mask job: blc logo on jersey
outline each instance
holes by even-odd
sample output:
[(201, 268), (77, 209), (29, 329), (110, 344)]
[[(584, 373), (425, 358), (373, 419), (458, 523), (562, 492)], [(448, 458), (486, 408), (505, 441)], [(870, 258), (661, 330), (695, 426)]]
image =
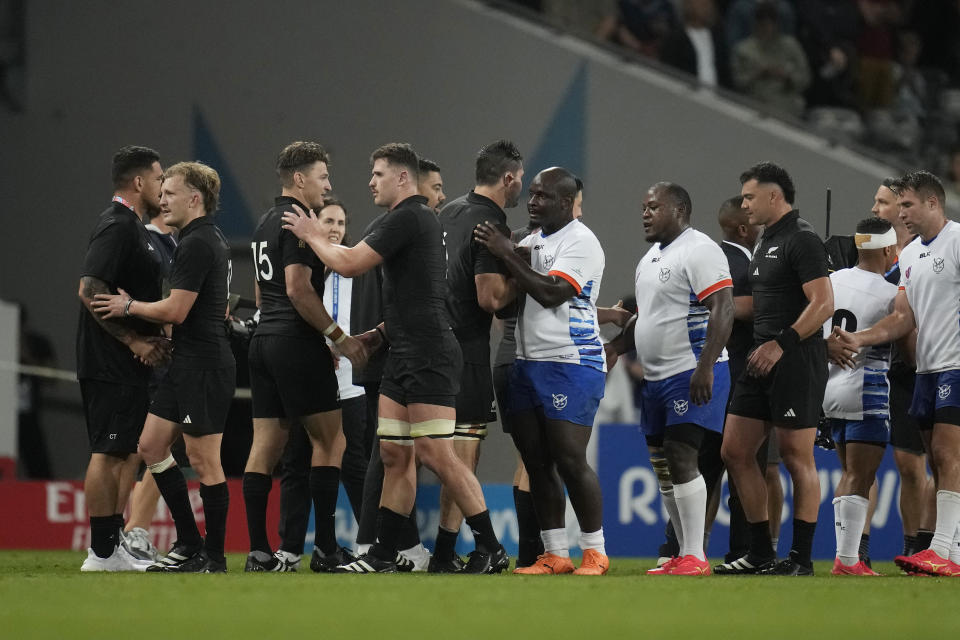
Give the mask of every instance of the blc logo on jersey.
[(553, 404), (554, 408), (558, 410), (563, 410), (567, 405), (567, 396), (563, 394), (552, 394)]

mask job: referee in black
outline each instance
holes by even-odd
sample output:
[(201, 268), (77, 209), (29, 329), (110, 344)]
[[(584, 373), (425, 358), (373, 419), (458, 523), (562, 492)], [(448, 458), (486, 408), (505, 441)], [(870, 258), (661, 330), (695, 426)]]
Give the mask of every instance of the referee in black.
[[(828, 274), (827, 252), (811, 225), (793, 209), (795, 190), (788, 172), (774, 163), (762, 162), (741, 174), (743, 204), (751, 223), (766, 226), (750, 263), (754, 319), (754, 346), (747, 359), (746, 370), (737, 381), (729, 408), (723, 437), (722, 456), (736, 484), (750, 531), (750, 549), (745, 557), (715, 567), (717, 574), (814, 575), (810, 556), (820, 500), (820, 486), (813, 455), (813, 448), (827, 377), (826, 345), (822, 337), (822, 324), (833, 315), (833, 293)], [(778, 563), (771, 546), (765, 479), (755, 456), (771, 428), (775, 427), (783, 462), (792, 476), (794, 501), (793, 542), (788, 558)]]
[[(467, 467), (475, 472), (479, 458), (481, 443), (487, 433), (487, 424), (495, 420), (493, 386), (490, 359), (490, 330), (493, 314), (513, 299), (514, 294), (507, 286), (508, 270), (485, 246), (473, 240), (474, 227), (485, 222), (495, 225), (509, 236), (505, 209), (518, 205), (522, 184), (523, 167), (521, 154), (513, 142), (501, 139), (482, 147), (476, 157), (474, 190), (444, 205), (439, 215), (447, 253), (448, 310), (453, 330), (463, 354), (463, 366), (460, 376), (460, 392), (456, 399), (456, 423), (453, 438), (454, 451)], [(462, 569), (464, 564), (454, 550), (463, 516), (446, 488), (442, 488), (440, 496), (440, 518), (434, 552), (428, 567), (429, 572), (452, 573)]]
[(80, 312), (77, 336), (78, 375), (86, 420), (91, 454), (84, 485), (85, 496), (90, 518), (91, 546), (81, 571), (123, 571), (135, 569), (128, 553), (118, 547), (123, 521), (122, 513), (134, 479), (137, 442), (147, 412), (150, 365), (158, 365), (170, 353), (157, 325), (131, 318), (102, 319), (93, 310), (94, 297), (124, 288), (145, 301), (160, 299), (163, 268), (161, 256), (140, 219), (141, 215), (151, 216), (160, 208), (160, 189), (163, 176), (158, 153), (148, 147), (128, 146), (117, 151), (112, 160), (113, 197), (110, 206), (100, 215), (87, 247), (78, 293), (83, 307)]
[[(173, 323), (174, 352), (171, 364), (153, 398), (139, 442), (139, 452), (152, 473), (174, 520), (178, 538), (168, 555), (146, 569), (150, 571), (225, 573), (224, 542), (229, 496), (219, 457), (222, 435), (235, 388), (235, 361), (228, 342), (225, 324), (231, 268), (228, 245), (212, 217), (218, 206), (220, 179), (216, 171), (198, 162), (182, 162), (167, 169), (162, 186), (160, 204), (165, 224), (179, 230), (179, 243), (175, 251), (169, 279), (170, 296), (154, 303), (137, 300), (121, 288), (118, 295), (97, 294), (92, 306), (104, 319), (134, 317), (160, 324)], [(183, 475), (169, 450), (179, 433), (183, 433), (187, 455), (200, 480), (206, 528), (206, 541), (202, 538), (196, 524)]]

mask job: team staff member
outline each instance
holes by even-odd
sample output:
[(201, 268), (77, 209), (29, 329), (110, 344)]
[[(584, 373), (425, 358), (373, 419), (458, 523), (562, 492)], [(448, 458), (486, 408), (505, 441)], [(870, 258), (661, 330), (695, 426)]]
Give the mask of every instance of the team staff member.
[[(169, 167), (164, 176), (160, 204), (166, 224), (180, 231), (169, 281), (170, 296), (157, 302), (140, 301), (121, 289), (119, 295), (97, 294), (93, 307), (104, 319), (134, 317), (160, 324), (173, 323), (174, 352), (171, 365), (156, 391), (139, 441), (139, 452), (152, 473), (176, 524), (177, 542), (166, 556), (148, 567), (147, 571), (198, 572), (226, 572), (226, 563), (223, 552), (229, 494), (219, 457), (222, 434), (235, 388), (235, 361), (228, 342), (224, 321), (227, 308), (231, 270), (229, 246), (212, 219), (219, 203), (220, 179), (216, 171), (200, 162), (182, 162)], [(170, 452), (170, 446), (181, 432), (184, 438), (187, 454), (199, 479), (206, 526), (206, 540), (202, 539), (196, 524), (183, 475)]]
[(78, 373), (91, 453), (84, 486), (85, 497), (90, 519), (91, 547), (80, 571), (125, 571), (137, 568), (129, 552), (118, 547), (123, 518), (122, 514), (139, 460), (136, 455), (137, 442), (147, 411), (150, 368), (167, 359), (169, 350), (156, 325), (133, 318), (104, 319), (94, 312), (94, 297), (122, 288), (149, 302), (161, 297), (162, 260), (139, 216), (152, 216), (160, 206), (160, 187), (163, 177), (158, 152), (145, 147), (128, 146), (117, 151), (112, 160), (113, 199), (111, 205), (100, 215), (87, 247), (78, 293), (83, 308), (79, 316), (77, 339)]
[(371, 185), (375, 204), (390, 209), (378, 229), (354, 247), (332, 245), (315, 215), (304, 216), (302, 210), (284, 215), (285, 226), (310, 245), (327, 266), (349, 278), (384, 264), (384, 325), (380, 331), (391, 344), (381, 386), (379, 425), (384, 474), (377, 542), (360, 559), (339, 568), (348, 572), (396, 572), (400, 558), (397, 541), (414, 504), (416, 489), (416, 456), (439, 476), (458, 504), (474, 534), (477, 546), (463, 571), (470, 573), (500, 573), (510, 562), (494, 532), (480, 486), (473, 473), (454, 454), (452, 440), (455, 422), (455, 401), (462, 358), (445, 309), (446, 287), (442, 230), (436, 216), (417, 192), (418, 159), (410, 145), (391, 143), (374, 151)]
[(851, 334), (837, 330), (842, 343), (852, 351), (897, 339), (917, 329), (916, 353), (917, 380), (910, 412), (919, 422), (928, 451), (937, 488), (936, 504), (937, 508), (936, 529), (929, 548), (908, 556), (896, 556), (895, 561), (904, 571), (947, 576), (960, 576), (960, 463), (960, 391), (960, 340), (956, 327), (960, 306), (957, 295), (960, 284), (960, 225), (947, 219), (944, 211), (945, 195), (940, 179), (925, 170), (904, 175), (898, 199), (899, 214), (908, 231), (919, 236), (904, 249), (899, 259), (902, 274), (893, 312), (868, 329)]
[[(530, 263), (519, 256), (508, 238), (498, 229), (485, 222), (476, 228), (475, 237), (508, 266), (517, 290), (525, 292), (517, 327), (517, 358), (510, 375), (508, 407), (513, 436), (530, 477), (530, 484), (545, 550), (533, 565), (515, 569), (515, 573), (603, 575), (609, 570), (602, 530), (602, 501), (598, 477), (586, 461), (586, 449), (598, 405), (604, 390), (606, 365), (600, 340), (596, 303), (604, 267), (604, 253), (593, 233), (573, 216), (573, 205), (578, 189), (575, 175), (557, 166), (540, 172), (530, 185), (528, 207), (532, 222), (542, 229), (522, 240), (519, 247), (530, 248)], [(575, 570), (570, 559), (564, 521), (564, 484), (581, 527), (580, 545), (584, 553), (581, 567)]]
[(284, 148), (277, 158), (276, 171), (282, 185), (282, 194), (260, 220), (252, 241), (257, 303), (261, 314), (249, 351), (253, 413), (253, 440), (243, 479), (250, 548), (245, 571), (287, 571), (296, 569), (299, 557), (283, 549), (273, 555), (266, 532), (266, 510), (272, 483), (272, 472), (280, 458), (294, 423), (302, 424), (311, 439), (312, 451), (309, 467), (309, 491), (314, 505), (315, 545), (310, 567), (317, 571), (330, 571), (353, 556), (337, 544), (334, 521), (340, 480), (340, 468), (345, 446), (334, 361), (323, 336), (330, 336), (337, 348), (360, 365), (365, 359), (365, 347), (342, 330), (323, 305), (324, 265), (304, 243), (282, 228), (281, 214), (295, 205), (320, 210), (330, 186), (327, 153), (319, 143), (297, 141)]
[[(447, 306), (453, 330), (463, 354), (463, 368), (460, 374), (460, 392), (456, 400), (456, 425), (454, 435), (454, 451), (471, 470), (476, 471), (481, 444), (487, 433), (487, 424), (495, 419), (494, 400), (490, 362), (490, 329), (493, 314), (514, 297), (507, 286), (507, 270), (486, 248), (473, 240), (473, 228), (485, 220), (507, 231), (505, 208), (516, 207), (522, 188), (522, 157), (514, 144), (507, 140), (498, 140), (481, 148), (475, 162), (475, 188), (444, 206), (439, 217), (443, 230), (447, 256), (447, 279), (449, 290)], [(463, 563), (454, 551), (462, 517), (447, 489), (442, 489), (440, 497), (440, 519), (434, 552), (429, 568), (430, 572), (457, 572)]]
[[(750, 223), (766, 226), (750, 264), (754, 319), (754, 348), (748, 359), (746, 371), (737, 382), (728, 411), (721, 456), (734, 478), (751, 532), (750, 550), (745, 557), (715, 567), (715, 573), (768, 573), (774, 575), (812, 575), (811, 551), (820, 498), (819, 480), (812, 453), (827, 376), (826, 349), (821, 327), (833, 313), (833, 300), (824, 245), (810, 225), (792, 207), (795, 191), (791, 178), (783, 168), (764, 161), (741, 174), (743, 208), (748, 212)], [(776, 429), (781, 456), (792, 478), (795, 509), (792, 547), (789, 557), (778, 564), (771, 544), (765, 478), (755, 456), (772, 427)]]

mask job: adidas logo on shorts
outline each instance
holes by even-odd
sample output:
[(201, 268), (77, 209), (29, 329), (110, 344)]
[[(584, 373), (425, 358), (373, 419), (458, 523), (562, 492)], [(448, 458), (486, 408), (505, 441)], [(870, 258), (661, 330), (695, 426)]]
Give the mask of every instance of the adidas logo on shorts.
[(789, 408), (785, 413), (783, 417), (796, 417), (796, 414), (792, 408)]
[(185, 424), (190, 424), (192, 423), (191, 419), (189, 415), (188, 415), (183, 419), (182, 423)]

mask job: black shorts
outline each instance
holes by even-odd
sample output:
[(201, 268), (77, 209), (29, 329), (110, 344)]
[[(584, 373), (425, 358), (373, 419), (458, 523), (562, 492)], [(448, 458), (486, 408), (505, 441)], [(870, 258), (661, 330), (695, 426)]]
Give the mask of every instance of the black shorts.
[(463, 363), (460, 380), (460, 390), (456, 400), (456, 421), (458, 425), (484, 425), (495, 421), (493, 382), (489, 362), (489, 339), (460, 341)]
[(455, 408), (460, 386), (459, 381), (463, 366), (461, 351), (456, 338), (451, 333), (441, 337), (437, 343), (426, 345), (420, 352), (409, 355), (397, 355), (391, 348), (386, 361), (380, 389), (381, 394), (404, 406), (414, 403), (421, 403)]
[(495, 395), (497, 410), (504, 433), (511, 433), (511, 428), (507, 410), (508, 387), (509, 373), (513, 363), (494, 366), (492, 373), (493, 387)]
[(143, 428), (149, 405), (148, 391), (146, 387), (120, 384), (90, 379), (80, 379), (80, 386), (91, 453), (98, 453), (124, 456), (136, 452), (140, 435)]
[(890, 420), (891, 429), (890, 434), (890, 443), (893, 448), (918, 455), (924, 455), (925, 451), (918, 421), (908, 413), (913, 397), (915, 378), (915, 374), (909, 370), (904, 371), (902, 367), (892, 366), (888, 373)]
[(235, 393), (236, 371), (235, 365), (218, 369), (188, 369), (171, 366), (158, 387), (148, 412), (170, 422), (177, 423), (184, 434), (196, 437), (223, 433), (226, 420)]
[(252, 337), (249, 348), (249, 365), (252, 402), (252, 414), (254, 418), (297, 418), (340, 409), (338, 382), (331, 353), (325, 342), (318, 334), (317, 339), (270, 335)]
[(789, 353), (785, 354), (768, 375), (762, 378), (753, 377), (744, 372), (737, 381), (728, 412), (743, 417), (767, 421), (781, 427), (800, 429), (814, 428), (818, 425), (828, 374), (825, 340), (820, 339), (804, 341)]

